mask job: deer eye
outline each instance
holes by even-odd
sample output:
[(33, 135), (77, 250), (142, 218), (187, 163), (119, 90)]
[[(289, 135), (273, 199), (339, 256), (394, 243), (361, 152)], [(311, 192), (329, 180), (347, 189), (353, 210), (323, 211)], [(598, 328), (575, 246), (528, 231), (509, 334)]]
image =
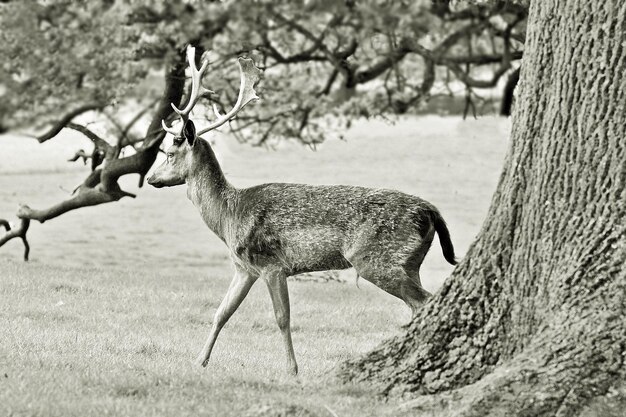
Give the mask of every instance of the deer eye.
[(168, 152), (167, 154), (166, 152), (166, 156), (168, 163), (174, 156), (174, 154), (170, 152)]

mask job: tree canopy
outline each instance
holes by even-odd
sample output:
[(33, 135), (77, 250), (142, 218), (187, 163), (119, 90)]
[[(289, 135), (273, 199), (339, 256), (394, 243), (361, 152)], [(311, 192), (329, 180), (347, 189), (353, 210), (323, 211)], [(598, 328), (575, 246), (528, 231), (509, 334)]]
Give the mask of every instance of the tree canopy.
[(232, 62), (236, 56), (250, 56), (265, 73), (265, 79), (258, 89), (267, 105), (248, 109), (232, 127), (237, 131), (247, 131), (241, 138), (259, 144), (271, 137), (295, 138), (307, 143), (319, 143), (329, 132), (328, 126), (342, 128), (354, 117), (404, 113), (418, 106), (433, 95), (455, 93), (467, 94), (469, 107), (476, 98), (476, 89), (494, 87), (515, 65), (522, 55), (526, 12), (524, 5), (506, 1), (473, 2), (453, 5), (448, 1), (400, 1), (378, 0), (336, 2), (325, 0), (289, 2), (256, 1), (172, 2), (154, 0), (130, 1), (99, 0), (87, 2), (26, 0), (6, 2), (0, 6), (0, 54), (7, 57), (0, 68), (0, 123), (7, 128), (52, 122), (77, 109), (95, 110), (111, 114), (128, 112), (128, 106), (149, 106), (164, 89), (161, 74), (187, 44), (197, 45), (210, 52), (211, 67), (205, 84), (217, 93), (208, 99), (226, 107), (238, 90), (237, 73)]

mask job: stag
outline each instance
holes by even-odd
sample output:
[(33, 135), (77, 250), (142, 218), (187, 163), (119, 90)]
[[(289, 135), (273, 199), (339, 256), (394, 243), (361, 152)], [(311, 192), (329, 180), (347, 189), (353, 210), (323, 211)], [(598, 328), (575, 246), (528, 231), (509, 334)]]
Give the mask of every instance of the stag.
[(241, 75), (240, 89), (236, 105), (224, 115), (214, 107), (217, 120), (198, 132), (189, 115), (198, 100), (207, 90), (201, 86), (201, 79), (208, 66), (206, 59), (198, 70), (194, 61), (194, 50), (190, 46), (188, 53), (192, 82), (187, 106), (181, 110), (173, 106), (182, 119), (182, 127), (180, 131), (163, 124), (163, 128), (174, 136), (173, 144), (166, 152), (166, 160), (147, 181), (156, 188), (187, 184), (187, 195), (199, 211), (205, 223), (228, 246), (235, 269), (235, 274), (225, 296), (217, 310), (206, 342), (198, 359), (201, 366), (206, 366), (219, 333), (246, 296), (254, 283), (260, 278), (267, 284), (278, 324), (286, 350), (288, 371), (295, 375), (298, 369), (293, 347), (290, 326), (290, 308), (287, 277), (301, 273), (354, 267), (360, 276), (390, 294), (403, 300), (415, 314), (430, 295), (420, 284), (419, 268), (437, 232), (445, 259), (452, 264), (456, 264), (454, 250), (446, 224), (436, 208), (423, 199), (392, 190), (336, 185), (319, 186), (284, 183), (269, 183), (241, 189), (236, 188), (228, 182), (209, 143), (199, 137), (229, 121), (250, 102), (258, 99), (254, 87), (260, 78), (260, 72), (250, 59), (239, 58), (238, 62)]

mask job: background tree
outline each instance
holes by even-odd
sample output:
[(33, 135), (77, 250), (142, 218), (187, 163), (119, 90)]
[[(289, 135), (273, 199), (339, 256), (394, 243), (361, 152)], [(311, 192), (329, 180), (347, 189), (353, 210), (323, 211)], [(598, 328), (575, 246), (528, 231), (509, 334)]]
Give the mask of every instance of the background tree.
[(24, 130), (25, 126), (37, 125), (47, 129), (36, 137), (41, 142), (54, 138), (62, 129), (71, 129), (91, 139), (93, 151), (78, 150), (71, 160), (91, 160), (91, 172), (70, 199), (41, 211), (24, 206), (17, 211), (22, 225), (0, 238), (0, 246), (14, 237), (25, 239), (30, 220), (46, 221), (76, 208), (116, 201), (132, 194), (119, 188), (118, 179), (126, 174), (139, 174), (139, 185), (154, 162), (165, 135), (160, 128), (160, 119), (174, 120), (169, 104), (184, 101), (185, 74), (184, 49), (188, 43), (197, 47), (198, 56), (209, 50), (212, 65), (205, 83), (218, 93), (206, 97), (206, 104), (229, 108), (238, 90), (237, 72), (233, 69), (235, 56), (251, 56), (267, 76), (258, 90), (267, 105), (250, 107), (230, 126), (238, 139), (260, 145), (274, 138), (296, 139), (313, 147), (330, 134), (341, 134), (353, 118), (406, 113), (436, 95), (458, 93), (465, 95), (465, 113), (475, 111), (476, 89), (492, 88), (513, 69), (523, 52), (526, 7), (506, 1), (451, 6), (449, 1), (332, 1), (280, 2), (247, 0), (228, 2), (188, 2), (103, 0), (88, 2), (30, 1), (5, 1), (0, 6), (0, 55), (7, 57), (0, 66), (0, 125), (5, 129)]
[(591, 2), (581, 1), (540, 1), (532, 3), (517, 106), (514, 116), (512, 141), (503, 172), (485, 224), (465, 258), (404, 335), (392, 340), (367, 356), (345, 366), (343, 375), (350, 380), (372, 380), (381, 384), (383, 394), (425, 395), (406, 404), (406, 408), (441, 408), (441, 415), (485, 416), (623, 415), (625, 378), (626, 332), (626, 163), (626, 4), (620, 1)]

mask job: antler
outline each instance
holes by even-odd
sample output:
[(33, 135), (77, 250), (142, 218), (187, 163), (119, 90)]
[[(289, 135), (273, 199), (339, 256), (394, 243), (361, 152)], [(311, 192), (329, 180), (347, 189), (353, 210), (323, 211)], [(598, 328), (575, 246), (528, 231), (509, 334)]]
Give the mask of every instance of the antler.
[(197, 137), (221, 126), (236, 116), (237, 113), (245, 106), (249, 103), (258, 99), (258, 97), (254, 89), (255, 86), (261, 78), (261, 71), (254, 64), (251, 58), (238, 58), (238, 64), (241, 76), (239, 95), (235, 106), (228, 112), (224, 115), (221, 115), (215, 105), (212, 106), (218, 120), (198, 132)]
[[(212, 91), (205, 88), (201, 85), (201, 80), (204, 73), (208, 67), (208, 60), (204, 59), (200, 68), (198, 69), (195, 64), (195, 47), (191, 46), (187, 47), (186, 55), (187, 53), (187, 58), (191, 72), (192, 86), (187, 105), (181, 110), (176, 107), (172, 102), (171, 105), (173, 109), (183, 120), (187, 119), (191, 111), (201, 96), (208, 93), (212, 93)], [(174, 135), (179, 135), (180, 132), (170, 127), (162, 119), (162, 126), (165, 131)]]
[[(259, 98), (254, 89), (261, 77), (261, 71), (256, 67), (251, 59), (239, 58), (238, 63), (241, 76), (239, 95), (235, 106), (223, 116), (213, 103), (213, 110), (217, 118), (216, 121), (198, 132), (197, 136), (201, 135), (217, 128), (234, 118), (239, 111), (250, 102)], [(199, 70), (195, 65), (195, 48), (188, 45), (187, 52), (187, 57), (191, 71), (192, 85), (188, 103), (183, 110), (178, 109), (173, 103), (172, 108), (184, 121), (188, 118), (191, 111), (201, 96), (208, 93), (214, 92), (205, 88), (201, 84), (202, 77), (208, 66), (208, 60), (204, 59)], [(162, 126), (165, 131), (175, 136), (179, 136), (180, 132), (174, 128), (170, 127), (162, 119)]]
[(183, 110), (178, 109), (173, 103), (171, 105), (175, 112), (179, 114), (183, 118), (187, 117), (195, 105), (198, 99), (203, 95), (208, 93), (212, 93), (214, 92), (205, 88), (201, 85), (202, 77), (208, 66), (208, 60), (204, 59), (200, 68), (198, 70), (195, 65), (195, 47), (192, 46), (188, 46), (187, 51), (187, 57), (191, 71), (192, 85), (191, 93), (187, 104)]

